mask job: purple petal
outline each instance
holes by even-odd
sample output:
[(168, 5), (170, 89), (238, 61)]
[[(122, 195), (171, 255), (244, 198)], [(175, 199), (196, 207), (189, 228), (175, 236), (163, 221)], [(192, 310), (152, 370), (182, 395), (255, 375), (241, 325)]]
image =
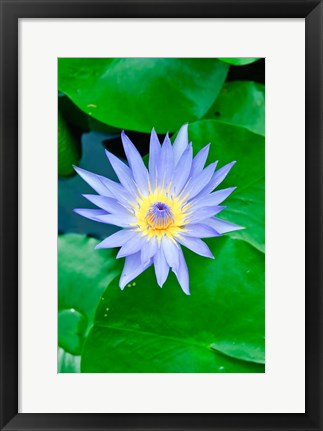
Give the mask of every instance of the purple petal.
[(104, 196), (107, 196), (111, 197), (113, 196), (111, 192), (105, 187), (104, 183), (105, 177), (101, 176), (85, 170), (81, 168), (74, 166), (75, 171), (80, 175), (82, 179), (86, 182), (98, 193)]
[(164, 234), (164, 236), (161, 241), (161, 246), (164, 253), (164, 255), (168, 264), (171, 268), (177, 267), (179, 263), (179, 246), (173, 241), (166, 236)]
[(188, 143), (188, 124), (184, 124), (180, 129), (177, 135), (173, 145), (174, 163), (177, 164), (185, 150), (186, 150)]
[(117, 213), (115, 214), (111, 214), (101, 215), (97, 216), (98, 220), (96, 220), (107, 224), (109, 224), (114, 225), (120, 227), (132, 227), (137, 224), (137, 220), (135, 216), (129, 213), (130, 214), (123, 214)]
[(202, 172), (195, 177), (193, 179), (191, 176), (189, 183), (188, 182), (188, 187), (183, 190), (183, 195), (188, 195), (188, 199), (190, 200), (194, 198), (209, 182), (211, 179), (214, 173), (214, 171), (216, 167), (216, 162), (215, 162), (206, 167)]
[(163, 252), (162, 247), (158, 248), (157, 252), (154, 257), (154, 263), (155, 271), (157, 282), (160, 287), (162, 287), (166, 280), (169, 272), (169, 267)]
[(172, 146), (171, 141), (169, 137), (169, 133), (167, 132), (165, 136), (163, 141), (162, 146), (167, 142), (168, 146), (170, 143), (170, 146), (171, 144)]
[(106, 154), (115, 172), (118, 177), (121, 184), (131, 193), (135, 195), (137, 194), (137, 189), (133, 180), (131, 171), (129, 167), (118, 158), (108, 151), (106, 149)]
[(123, 204), (125, 203), (127, 204), (135, 201), (135, 197), (131, 194), (119, 183), (113, 181), (107, 178), (102, 177), (100, 179), (103, 183), (106, 188), (111, 192), (111, 197), (113, 197)]
[(158, 182), (159, 186), (167, 188), (169, 183), (170, 182), (174, 167), (174, 160), (172, 146), (168, 135), (166, 135), (163, 145), (162, 144), (160, 159), (157, 170)]
[(235, 165), (236, 161), (234, 161), (224, 166), (217, 171), (214, 176), (215, 186), (214, 188), (218, 186), (225, 178), (233, 166)]
[(197, 223), (209, 218), (219, 213), (225, 209), (227, 207), (223, 206), (218, 206), (210, 207), (212, 206), (208, 207), (203, 207), (197, 210), (192, 212), (192, 214), (187, 217), (187, 222), (191, 224), (193, 223)]
[(128, 214), (129, 210), (129, 209), (124, 207), (124, 206), (117, 202), (118, 201), (114, 198), (107, 197), (98, 195), (92, 195), (84, 194), (82, 195), (92, 203), (97, 206), (109, 213), (118, 213), (120, 212)]
[(153, 129), (151, 133), (150, 140), (149, 161), (149, 170), (150, 182), (153, 188), (155, 188), (157, 184), (156, 182), (157, 178), (156, 179), (157, 168), (158, 162), (159, 164), (161, 148), (158, 137), (154, 129)]
[(202, 172), (208, 156), (210, 145), (209, 143), (208, 145), (201, 149), (194, 158), (192, 163), (192, 167), (190, 175), (195, 176)]
[(201, 196), (209, 193), (217, 187), (225, 178), (229, 172), (236, 162), (234, 161), (224, 166), (214, 173), (213, 177), (212, 178), (209, 183), (201, 192)]
[(124, 131), (122, 131), (121, 136), (122, 141), (125, 153), (135, 181), (140, 190), (141, 194), (148, 195), (148, 172), (145, 166), (141, 156), (137, 149), (126, 135)]
[(188, 237), (186, 236), (182, 235), (176, 240), (179, 242), (183, 245), (197, 254), (198, 254), (202, 256), (210, 258), (214, 258), (214, 257), (209, 248), (201, 239), (197, 238)]
[(230, 187), (232, 188), (228, 188), (220, 190), (219, 190), (213, 193), (208, 197), (208, 201), (210, 205), (218, 205), (222, 203), (227, 197), (231, 195), (231, 193), (235, 191), (237, 187)]
[(181, 157), (177, 166), (175, 170), (175, 173), (172, 180), (173, 186), (173, 191), (175, 194), (179, 194), (187, 181), (190, 174), (192, 163), (192, 156), (193, 152), (192, 149), (192, 145), (189, 145)]
[(136, 231), (136, 235), (132, 236), (120, 249), (116, 257), (119, 258), (134, 254), (138, 252), (145, 244), (146, 240), (147, 242), (147, 238), (142, 236), (138, 231)]
[(172, 270), (175, 274), (181, 287), (183, 291), (186, 295), (190, 295), (189, 286), (189, 277), (187, 265), (182, 251), (180, 247), (179, 248), (179, 264), (177, 268), (173, 268)]
[(143, 265), (142, 265), (141, 261), (140, 252), (137, 253), (126, 257), (125, 263), (120, 279), (119, 285), (122, 290), (125, 286), (144, 271), (146, 269), (150, 266), (152, 262), (148, 262), (147, 264)]
[(195, 210), (204, 206), (214, 206), (218, 205), (224, 201), (236, 188), (237, 187), (231, 187), (233, 188), (229, 188), (217, 191), (211, 194), (205, 195), (201, 197), (197, 196), (191, 203)]
[(141, 251), (141, 262), (142, 264), (146, 264), (155, 254), (157, 252), (158, 242), (157, 244), (157, 240), (154, 236), (150, 238), (149, 238), (142, 248)]
[(128, 241), (138, 233), (133, 229), (123, 229), (106, 238), (95, 247), (96, 249), (120, 247), (124, 245), (124, 243)]
[(213, 228), (221, 234), (237, 230), (245, 229), (244, 227), (234, 224), (230, 222), (226, 221), (216, 218), (209, 218), (211, 219), (206, 219), (203, 223), (207, 224)]
[(217, 231), (212, 227), (206, 224), (202, 223), (195, 223), (191, 224), (185, 225), (185, 235), (192, 237), (202, 238), (215, 237), (220, 236), (220, 233)]
[(85, 209), (77, 208), (73, 210), (76, 213), (82, 216), (91, 220), (92, 220), (103, 223), (103, 221), (98, 218), (98, 216), (107, 215), (107, 212), (103, 210), (99, 209)]

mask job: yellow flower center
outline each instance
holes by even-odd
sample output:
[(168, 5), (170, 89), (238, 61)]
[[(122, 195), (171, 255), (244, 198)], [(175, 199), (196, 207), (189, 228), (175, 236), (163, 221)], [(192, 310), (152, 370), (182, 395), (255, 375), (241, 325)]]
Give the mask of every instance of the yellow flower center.
[(137, 203), (134, 207), (135, 213), (137, 220), (136, 224), (141, 232), (149, 237), (156, 236), (160, 239), (165, 234), (170, 238), (174, 237), (182, 231), (188, 214), (189, 204), (185, 204), (183, 200), (175, 196), (170, 196), (168, 192), (162, 189), (158, 189), (152, 192), (146, 197), (143, 196), (137, 199)]

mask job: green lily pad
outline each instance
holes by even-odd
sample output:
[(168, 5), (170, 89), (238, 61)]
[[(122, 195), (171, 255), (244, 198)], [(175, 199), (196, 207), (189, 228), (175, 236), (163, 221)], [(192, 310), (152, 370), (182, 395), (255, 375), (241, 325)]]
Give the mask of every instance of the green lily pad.
[(82, 351), (85, 339), (93, 323), (96, 308), (107, 286), (116, 275), (120, 273), (120, 262), (116, 260), (114, 252), (110, 250), (95, 250), (95, 246), (100, 242), (98, 240), (81, 235), (73, 234), (65, 234), (58, 237), (58, 339), (59, 347), (63, 348), (66, 353), (76, 356), (80, 355)]
[(98, 305), (94, 325), (88, 337), (82, 354), (81, 365), (82, 372), (123, 372), (179, 373), (256, 372), (264, 372), (264, 255), (245, 241), (225, 237), (212, 239), (208, 242), (215, 256), (215, 260), (203, 258), (190, 252), (185, 253), (190, 274), (191, 295), (187, 296), (182, 292), (175, 277), (171, 274), (162, 290), (157, 286), (153, 269), (147, 270), (121, 292), (116, 279), (111, 283), (104, 294), (104, 301)]
[(201, 59), (193, 58), (119, 58), (112, 59), (98, 58), (59, 58), (58, 63), (59, 90), (65, 94), (82, 110), (89, 115), (107, 125), (119, 128), (144, 132), (150, 132), (154, 126), (158, 133), (175, 131), (184, 123), (202, 118), (212, 105), (223, 85), (226, 78), (229, 66), (223, 62), (210, 58)]

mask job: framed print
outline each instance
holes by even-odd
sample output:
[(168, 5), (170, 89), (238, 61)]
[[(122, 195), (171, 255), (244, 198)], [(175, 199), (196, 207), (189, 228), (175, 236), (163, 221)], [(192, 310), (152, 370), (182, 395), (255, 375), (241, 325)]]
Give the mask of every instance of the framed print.
[(1, 10), (1, 325), (1, 430), (48, 429), (284, 429), (322, 430), (321, 279), (322, 242), (321, 230), (322, 58), (322, 3), (318, 1), (278, 2), (112, 2), (68, 1), (16, 2), (1, 0)]

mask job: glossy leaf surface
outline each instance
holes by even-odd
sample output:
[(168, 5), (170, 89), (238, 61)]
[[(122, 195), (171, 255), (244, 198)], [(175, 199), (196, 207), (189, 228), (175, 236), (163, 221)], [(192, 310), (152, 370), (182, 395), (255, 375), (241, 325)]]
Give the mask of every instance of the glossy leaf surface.
[(98, 305), (94, 326), (87, 339), (82, 356), (81, 368), (83, 372), (256, 372), (263, 372), (264, 352), (264, 263), (263, 254), (244, 241), (227, 238), (214, 238), (208, 242), (215, 256), (215, 260), (203, 258), (190, 252), (186, 253), (190, 276), (191, 295), (187, 296), (182, 292), (175, 278), (172, 274), (162, 289), (157, 286), (152, 268), (146, 271), (121, 292), (116, 279), (111, 283), (104, 294), (104, 301)]
[(223, 85), (227, 75), (228, 65), (216, 59), (180, 58), (122, 58), (118, 59), (90, 58), (60, 58), (59, 63), (59, 90), (65, 94), (83, 111), (97, 120), (110, 126), (143, 132), (150, 132), (154, 126), (158, 133), (175, 131), (184, 123), (193, 121), (202, 117), (210, 108)]

